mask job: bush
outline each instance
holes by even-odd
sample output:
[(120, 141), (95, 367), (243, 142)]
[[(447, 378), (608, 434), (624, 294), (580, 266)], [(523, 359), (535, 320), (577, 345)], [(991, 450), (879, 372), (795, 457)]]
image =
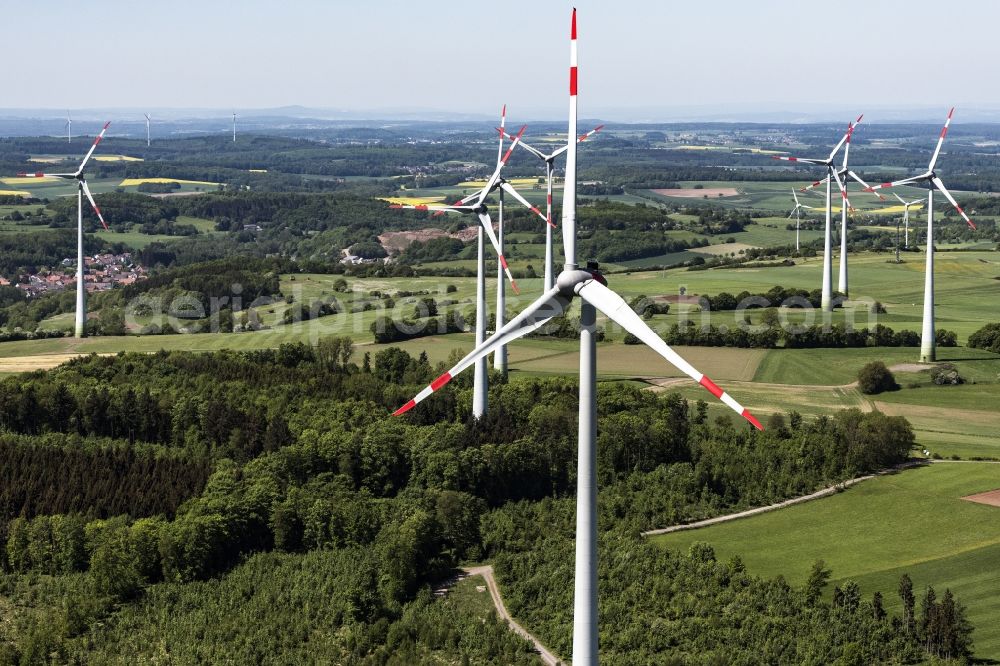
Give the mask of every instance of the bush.
[(977, 348), (1000, 354), (1000, 323), (991, 323), (985, 325), (970, 336), (968, 340), (968, 347)]
[(937, 346), (942, 347), (953, 347), (957, 346), (957, 336), (955, 332), (941, 329), (935, 330), (935, 341)]
[(894, 376), (882, 361), (874, 361), (864, 366), (858, 374), (858, 382), (860, 390), (866, 394), (877, 394), (886, 391), (898, 390), (899, 386), (896, 382)]

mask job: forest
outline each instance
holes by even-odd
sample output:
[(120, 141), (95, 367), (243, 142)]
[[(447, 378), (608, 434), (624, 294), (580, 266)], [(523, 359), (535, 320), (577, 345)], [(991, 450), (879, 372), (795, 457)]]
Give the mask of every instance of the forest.
[[(576, 384), (573, 379), (528, 379), (492, 384), (488, 416), (469, 420), (470, 379), (462, 376), (400, 420), (388, 414), (443, 369), (394, 347), (357, 357), (348, 339), (331, 337), (312, 347), (299, 344), (248, 352), (128, 354), (82, 357), (55, 369), (0, 380), (3, 455), (16, 463), (3, 468), (0, 605), (19, 609), (0, 628), (0, 663), (35, 663), (45, 654), (70, 663), (120, 663), (122, 659), (255, 662), (335, 660), (358, 664), (435, 663), (436, 655), (483, 664), (530, 663), (526, 646), (496, 622), (471, 622), (428, 592), (464, 561), (492, 561), (512, 611), (560, 653), (569, 654), (575, 461)], [(943, 591), (952, 621), (929, 642), (923, 626), (877, 612), (879, 601), (862, 599), (851, 585), (818, 592), (755, 576), (738, 562), (718, 563), (708, 548), (680, 554), (647, 543), (638, 532), (771, 502), (906, 460), (915, 439), (906, 419), (852, 410), (808, 420), (795, 413), (773, 416), (763, 434), (723, 417), (709, 422), (706, 404), (609, 382), (598, 391), (602, 614), (602, 651), (606, 663), (755, 663), (918, 662), (930, 654), (967, 654), (971, 644), (960, 601)], [(65, 492), (38, 496), (38, 487), (63, 486)], [(96, 475), (100, 482), (73, 486)]]

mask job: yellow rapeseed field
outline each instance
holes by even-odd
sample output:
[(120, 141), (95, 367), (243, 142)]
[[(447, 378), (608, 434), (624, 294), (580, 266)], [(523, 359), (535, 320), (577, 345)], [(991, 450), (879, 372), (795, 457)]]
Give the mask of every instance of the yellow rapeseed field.
[(8, 196), (27, 197), (32, 196), (31, 192), (24, 191), (0, 190), (0, 197)]
[(141, 158), (122, 155), (102, 155), (100, 156), (94, 156), (95, 161), (110, 162), (132, 162), (145, 161)]
[(146, 183), (175, 183), (191, 185), (218, 186), (218, 183), (203, 181), (198, 181), (169, 178), (129, 178), (122, 181), (119, 185), (119, 187), (137, 186)]
[(50, 182), (55, 179), (47, 178), (14, 177), (9, 177), (7, 178), (0, 178), (0, 183), (7, 185), (12, 185), (37, 184), (41, 182)]
[[(905, 212), (903, 205), (895, 205), (882, 208), (873, 209), (869, 211), (865, 211), (866, 213), (878, 215), (887, 214), (901, 214)], [(910, 212), (922, 210), (924, 206), (921, 204), (910, 205)]]
[[(538, 178), (512, 178), (507, 180), (514, 186), (532, 186), (536, 184), (540, 184)], [(476, 181), (467, 181), (458, 183), (455, 187), (482, 187), (486, 184), (486, 180), (478, 180)]]
[(396, 205), (431, 205), (441, 203), (446, 199), (442, 196), (437, 196), (435, 197), (382, 197), (378, 199)]

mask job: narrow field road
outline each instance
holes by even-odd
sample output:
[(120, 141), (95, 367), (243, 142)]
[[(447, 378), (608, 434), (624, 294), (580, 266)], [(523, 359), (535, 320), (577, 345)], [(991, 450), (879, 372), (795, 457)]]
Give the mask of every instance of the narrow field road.
[(769, 505), (690, 523), (671, 526), (642, 532), (642, 536), (653, 536), (698, 528), (756, 515), (831, 495), (858, 483), (883, 475), (926, 463), (923, 461), (910, 461), (880, 472), (850, 479), (809, 494)]
[(470, 576), (481, 576), (485, 581), (499, 617), (507, 621), (513, 631), (533, 644), (546, 666), (557, 666), (563, 663), (535, 637), (513, 619), (506, 608), (501, 596), (493, 574), (493, 568), (490, 564), (481, 566), (462, 568)]

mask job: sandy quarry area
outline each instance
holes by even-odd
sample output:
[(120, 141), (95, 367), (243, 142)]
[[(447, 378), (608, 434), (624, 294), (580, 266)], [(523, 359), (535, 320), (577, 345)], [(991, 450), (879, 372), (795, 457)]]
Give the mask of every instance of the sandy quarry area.
[(429, 228), (410, 231), (386, 232), (378, 236), (380, 243), (387, 252), (401, 251), (415, 241), (425, 242), (434, 238), (449, 237), (456, 238), (464, 242), (469, 242), (476, 238), (478, 227), (468, 227), (454, 233), (449, 233), (444, 230), (436, 228)]

